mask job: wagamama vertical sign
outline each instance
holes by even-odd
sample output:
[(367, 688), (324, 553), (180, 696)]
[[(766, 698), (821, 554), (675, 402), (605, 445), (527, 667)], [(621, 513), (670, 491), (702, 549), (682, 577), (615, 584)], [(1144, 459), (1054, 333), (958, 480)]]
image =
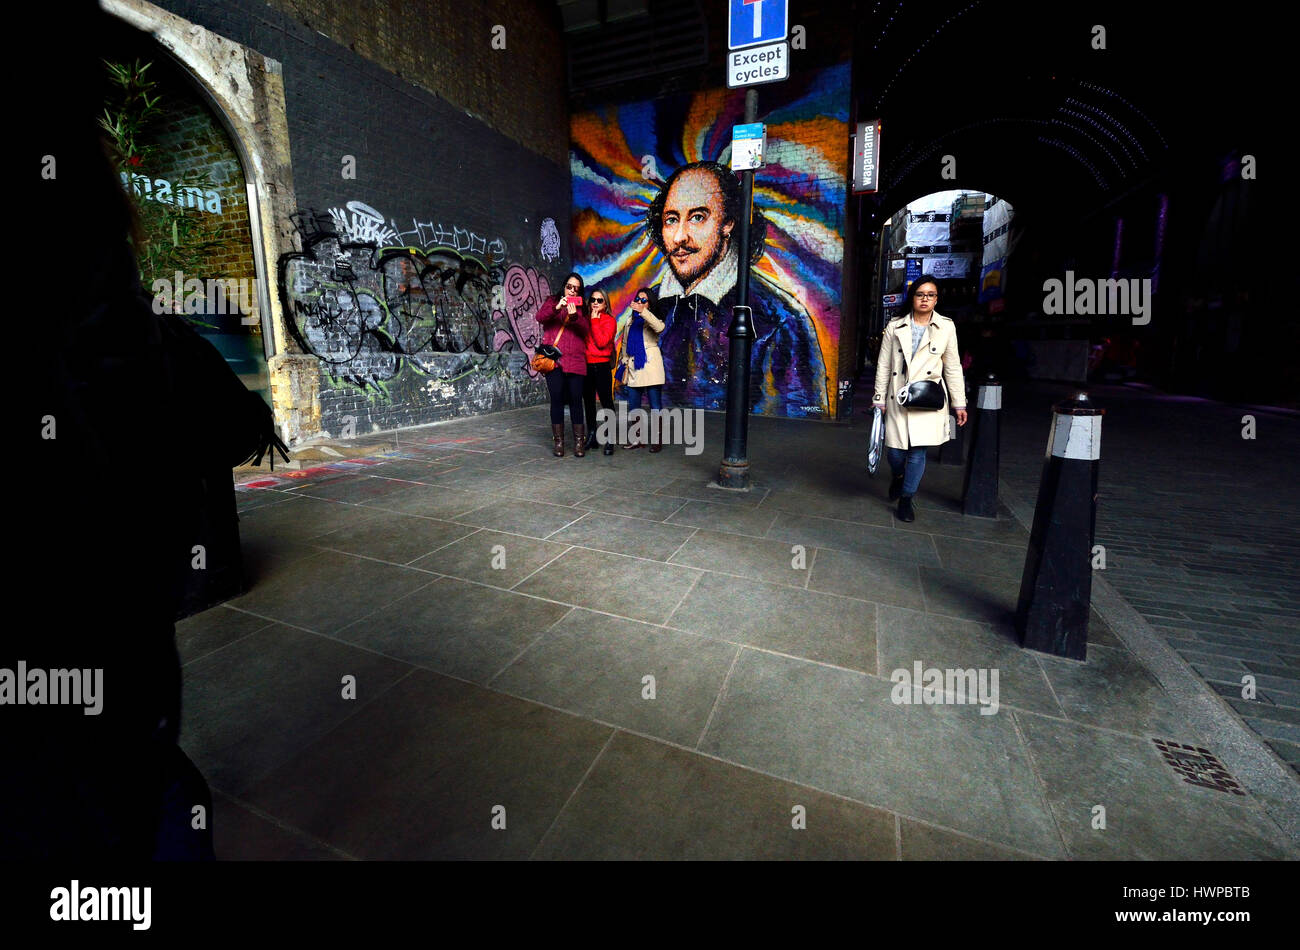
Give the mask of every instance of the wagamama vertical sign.
[(858, 123), (855, 139), (855, 146), (852, 181), (852, 193), (876, 192), (878, 188), (880, 133), (881, 125), (878, 119)]

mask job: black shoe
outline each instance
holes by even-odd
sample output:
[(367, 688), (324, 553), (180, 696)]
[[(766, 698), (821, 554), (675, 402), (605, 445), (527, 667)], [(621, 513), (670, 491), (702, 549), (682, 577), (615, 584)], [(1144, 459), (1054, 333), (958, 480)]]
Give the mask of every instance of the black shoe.
[(901, 495), (903, 483), (903, 476), (899, 475), (891, 478), (889, 489), (889, 500), (894, 501), (898, 500)]
[(597, 448), (598, 444), (595, 430), (593, 429), (588, 435), (586, 448), (589, 450)]
[(901, 496), (898, 503), (897, 515), (898, 519), (904, 522), (912, 522), (916, 519), (911, 496)]
[(604, 455), (608, 456), (614, 454), (614, 447), (613, 443), (605, 443), (602, 450)]

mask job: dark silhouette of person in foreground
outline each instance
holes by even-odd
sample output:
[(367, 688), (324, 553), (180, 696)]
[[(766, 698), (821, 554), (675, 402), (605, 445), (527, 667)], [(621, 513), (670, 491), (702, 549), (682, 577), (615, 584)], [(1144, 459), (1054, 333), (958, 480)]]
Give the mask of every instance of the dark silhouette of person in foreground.
[[(202, 776), (177, 745), (181, 713), (181, 674), (172, 625), (192, 560), (196, 484), (280, 444), (267, 403), (244, 387), (216, 350), (179, 317), (154, 314), (151, 299), (141, 286), (130, 239), (136, 234), (132, 212), (95, 121), (106, 100), (104, 65), (92, 45), (108, 17), (89, 2), (72, 17), (59, 18), (58, 47), (68, 52), (59, 109), (34, 114), (26, 165), (43, 203), (32, 245), (44, 253), (39, 335), (23, 357), (32, 363), (21, 424), (23, 463), (31, 468), (16, 503), (32, 521), (11, 537), (19, 565), (10, 575), (10, 609), (28, 607), (10, 619), (0, 644), (0, 859), (197, 860), (213, 858), (211, 794)], [(56, 679), (67, 701), (77, 678), (83, 688), (95, 683), (96, 701), (52, 703)], [(55, 176), (41, 176), (48, 155), (54, 158)], [(77, 221), (76, 244), (68, 242), (67, 225)]]

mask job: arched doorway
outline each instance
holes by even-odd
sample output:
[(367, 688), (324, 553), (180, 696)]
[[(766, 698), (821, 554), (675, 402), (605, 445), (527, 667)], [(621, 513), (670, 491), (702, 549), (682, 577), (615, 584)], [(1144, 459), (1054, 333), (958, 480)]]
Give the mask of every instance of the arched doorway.
[(906, 312), (905, 287), (922, 273), (937, 277), (946, 314), (968, 318), (999, 313), (1004, 284), (1014, 209), (1007, 201), (986, 192), (959, 189), (936, 192), (917, 198), (892, 213), (885, 224), (880, 267), (877, 272), (885, 320)]
[(1009, 258), (1015, 244), (1015, 210), (1009, 201), (988, 192), (963, 188), (932, 192), (907, 202), (887, 216), (877, 235), (877, 253), (871, 276), (872, 318), (868, 330), (859, 337), (865, 350), (859, 354), (862, 365), (873, 360), (883, 324), (908, 312), (907, 291), (912, 282), (923, 274), (935, 277), (940, 293), (939, 311), (958, 321), (959, 325), (983, 325), (970, 338), (990, 336), (985, 330), (1002, 322)]
[(270, 350), (265, 335), (265, 290), (254, 231), (255, 222), (242, 152), (220, 111), (214, 108), (204, 89), (166, 49), (150, 37), (124, 24), (104, 38), (101, 57), (113, 90), (105, 109), (105, 128), (114, 145), (123, 186), (132, 196), (139, 226), (136, 247), (143, 285), (154, 297), (155, 310), (178, 313), (217, 348), (248, 388), (271, 402), (267, 360)]

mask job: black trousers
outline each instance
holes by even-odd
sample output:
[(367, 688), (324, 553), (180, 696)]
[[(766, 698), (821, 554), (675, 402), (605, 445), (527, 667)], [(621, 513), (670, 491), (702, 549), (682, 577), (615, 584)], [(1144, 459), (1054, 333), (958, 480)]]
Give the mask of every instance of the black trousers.
[(612, 394), (612, 365), (608, 362), (587, 364), (587, 373), (583, 393), (586, 418), (593, 431), (597, 425), (596, 397), (599, 396), (601, 407), (615, 412)]
[(558, 367), (545, 375), (550, 397), (550, 414), (552, 425), (564, 424), (564, 407), (569, 406), (572, 425), (584, 425), (583, 404), (583, 390), (585, 377), (579, 374), (567, 373)]

